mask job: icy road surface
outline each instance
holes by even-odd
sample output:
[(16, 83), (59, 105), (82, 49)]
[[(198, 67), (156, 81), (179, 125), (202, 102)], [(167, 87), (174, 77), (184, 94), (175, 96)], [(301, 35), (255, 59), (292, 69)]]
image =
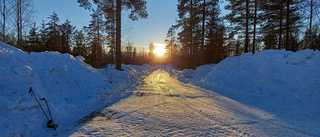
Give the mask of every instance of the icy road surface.
[(145, 84), (138, 87), (131, 96), (102, 110), (100, 114), (87, 122), (82, 124), (75, 129), (57, 136), (308, 136), (308, 135), (291, 127), (285, 123), (279, 120), (271, 114), (242, 104), (210, 91), (208, 91), (192, 85), (182, 83), (176, 79), (169, 76), (169, 73), (163, 70), (155, 71), (145, 79)]

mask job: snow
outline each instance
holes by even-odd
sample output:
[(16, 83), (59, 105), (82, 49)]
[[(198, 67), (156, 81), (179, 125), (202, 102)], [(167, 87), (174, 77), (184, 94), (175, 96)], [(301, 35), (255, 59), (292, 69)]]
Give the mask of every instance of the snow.
[(227, 58), (218, 64), (201, 66), (194, 71), (188, 70), (190, 75), (186, 75), (184, 71), (176, 73), (177, 78), (186, 83), (191, 83), (220, 94), (242, 103), (261, 109), (273, 114), (280, 119), (303, 131), (312, 133), (315, 135), (320, 135), (320, 60), (320, 55), (319, 51), (307, 50), (295, 52), (272, 50), (265, 50), (256, 54), (248, 53), (241, 56)]
[[(127, 65), (123, 65), (124, 71), (114, 70), (114, 66), (110, 66), (106, 69), (95, 69), (83, 62), (83, 57), (74, 57), (68, 54), (61, 54), (56, 52), (32, 53), (23, 52), (11, 46), (0, 43), (0, 130), (1, 136), (37, 136), (52, 135), (55, 131), (46, 127), (47, 120), (37, 103), (34, 97), (28, 93), (30, 86), (38, 98), (46, 98), (48, 102), (55, 123), (59, 124), (57, 131), (66, 127), (68, 124), (73, 123), (96, 109), (100, 109), (126, 96), (124, 89), (129, 88), (141, 79), (143, 75), (147, 72), (149, 66), (143, 67)], [(40, 101), (44, 107), (45, 105), (43, 101)]]
[[(132, 136), (208, 136), (212, 135), (223, 136), (320, 136), (320, 51), (307, 50), (295, 52), (280, 50), (266, 50), (255, 54), (249, 53), (236, 57), (230, 57), (217, 64), (211, 64), (200, 66), (196, 70), (188, 69), (180, 71), (169, 65), (152, 66), (148, 65), (137, 66), (131, 65), (122, 65), (123, 71), (116, 70), (113, 65), (108, 65), (102, 69), (95, 69), (83, 62), (84, 58), (55, 52), (27, 53), (8, 45), (0, 43), (0, 136), (63, 136), (67, 135), (78, 136), (109, 135)], [(46, 98), (48, 103), (55, 123), (60, 124), (56, 131), (46, 127), (47, 120), (34, 98), (28, 93), (30, 86), (38, 98)], [(40, 101), (44, 107), (44, 102)]]
[(96, 116), (89, 122), (85, 123), (81, 126), (57, 136), (69, 136), (73, 137), (82, 136), (309, 136), (316, 135), (299, 130), (274, 116), (274, 114), (240, 103), (211, 91), (202, 89), (191, 84), (183, 84), (175, 78), (170, 76), (168, 72), (162, 69), (158, 69), (144, 79), (145, 83), (140, 85), (133, 91), (133, 95), (116, 103), (113, 105), (102, 110), (100, 114)]

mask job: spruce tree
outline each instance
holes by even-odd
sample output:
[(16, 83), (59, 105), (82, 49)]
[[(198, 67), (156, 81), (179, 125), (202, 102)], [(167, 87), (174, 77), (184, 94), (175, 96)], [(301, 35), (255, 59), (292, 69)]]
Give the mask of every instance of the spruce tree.
[(27, 43), (23, 48), (23, 50), (30, 52), (32, 51), (33, 52), (39, 52), (46, 51), (41, 47), (40, 38), (38, 32), (37, 33), (38, 27), (36, 27), (36, 23), (34, 23), (34, 26), (30, 29), (29, 34), (27, 37), (26, 42)]
[(49, 51), (49, 47), (47, 43), (48, 39), (48, 32), (46, 28), (46, 24), (43, 20), (40, 25), (39, 35), (40, 39), (40, 45), (39, 45), (43, 51)]
[(52, 12), (54, 13), (47, 18), (51, 20), (46, 24), (46, 28), (45, 28), (47, 32), (47, 44), (50, 51), (57, 51), (61, 53), (62, 53), (62, 48), (60, 32), (59, 31), (60, 25), (58, 25), (59, 19), (58, 15), (54, 12)]
[(61, 37), (62, 51), (60, 52), (65, 53), (70, 53), (71, 49), (71, 45), (72, 41), (71, 42), (75, 29), (75, 25), (74, 27), (68, 19), (60, 26)]
[(83, 31), (76, 31), (75, 34), (74, 38), (75, 46), (76, 47), (73, 47), (72, 51), (72, 55), (77, 56), (81, 56), (85, 58), (87, 58), (88, 54), (88, 48), (86, 46), (86, 40), (85, 35)]

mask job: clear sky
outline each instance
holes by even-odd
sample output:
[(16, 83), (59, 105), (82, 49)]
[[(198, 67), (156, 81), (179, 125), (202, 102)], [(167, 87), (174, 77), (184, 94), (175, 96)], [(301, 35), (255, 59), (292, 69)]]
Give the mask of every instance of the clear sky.
[[(122, 37), (123, 41), (130, 40), (137, 48), (142, 50), (143, 45), (147, 51), (150, 42), (159, 43), (164, 43), (168, 29), (173, 25), (176, 24), (176, 19), (178, 18), (177, 11), (177, 0), (147, 0), (147, 10), (149, 15), (148, 19), (145, 19), (133, 22), (128, 20), (124, 11), (123, 14), (123, 24), (122, 22), (123, 35)], [(79, 29), (88, 24), (91, 19), (90, 12), (80, 7), (76, 0), (34, 0), (36, 13), (35, 16), (35, 20), (39, 25), (42, 20), (48, 22), (47, 17), (55, 11), (60, 19), (60, 24), (64, 22), (67, 19), (69, 19), (73, 25), (74, 25)]]

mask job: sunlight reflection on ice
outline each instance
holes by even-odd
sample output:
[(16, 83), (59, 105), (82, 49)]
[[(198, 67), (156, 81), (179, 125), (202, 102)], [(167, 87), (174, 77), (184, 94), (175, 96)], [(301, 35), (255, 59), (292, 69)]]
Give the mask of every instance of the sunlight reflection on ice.
[(158, 74), (156, 80), (156, 81), (165, 82), (165, 80), (162, 75)]

